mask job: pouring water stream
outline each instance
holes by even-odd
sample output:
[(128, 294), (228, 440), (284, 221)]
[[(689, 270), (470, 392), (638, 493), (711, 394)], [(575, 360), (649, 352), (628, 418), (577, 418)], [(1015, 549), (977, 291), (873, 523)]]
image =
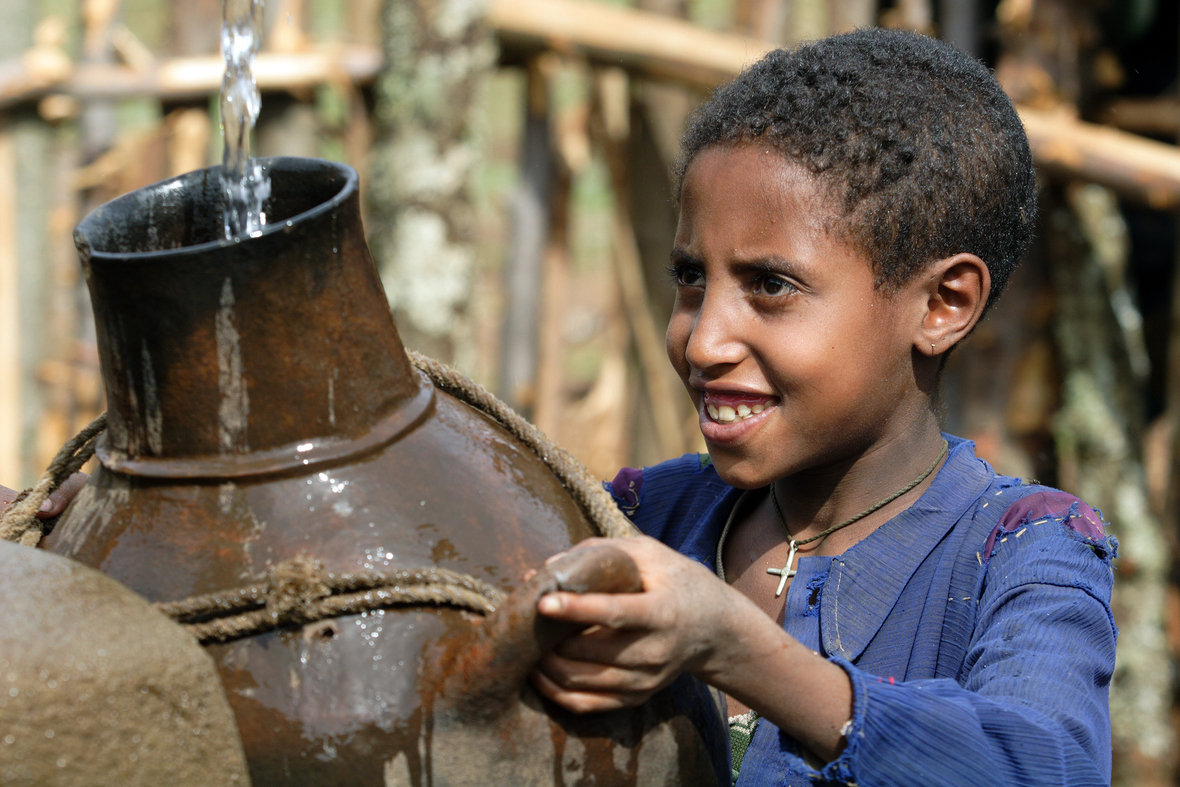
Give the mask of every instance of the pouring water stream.
[(261, 103), (260, 93), (252, 72), (253, 62), (261, 44), (263, 0), (222, 0), (223, 17), (221, 39), (221, 53), (226, 66), (219, 100), (224, 140), (224, 156), (222, 182), (226, 200), (225, 221), (226, 238), (257, 235), (267, 222), (262, 206), (270, 194), (270, 182), (260, 163), (250, 156), (250, 135), (258, 117)]

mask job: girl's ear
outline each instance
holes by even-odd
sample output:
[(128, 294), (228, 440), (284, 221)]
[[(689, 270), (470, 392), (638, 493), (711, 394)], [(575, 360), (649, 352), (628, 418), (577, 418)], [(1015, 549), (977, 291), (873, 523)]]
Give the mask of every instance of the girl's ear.
[(990, 272), (980, 257), (969, 253), (962, 253), (934, 262), (922, 276), (922, 288), (926, 301), (925, 313), (914, 339), (916, 349), (922, 354), (933, 357), (942, 355), (967, 336), (982, 317), (990, 291)]

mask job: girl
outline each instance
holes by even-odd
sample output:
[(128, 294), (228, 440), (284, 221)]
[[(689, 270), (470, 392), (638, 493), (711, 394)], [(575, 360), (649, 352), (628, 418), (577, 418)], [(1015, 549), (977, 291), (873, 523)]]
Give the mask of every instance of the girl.
[(740, 785), (838, 783), (869, 785), (1105, 784), (1110, 778), (1109, 684), (1117, 635), (1109, 607), (1114, 543), (1091, 508), (1068, 494), (999, 476), (963, 440), (941, 435), (934, 403), (942, 361), (981, 319), (1029, 242), (1035, 209), (1034, 172), (1020, 120), (988, 70), (939, 41), (907, 33), (866, 30), (771, 54), (709, 99), (686, 133), (679, 185), (680, 220), (671, 258), (677, 298), (667, 334), (668, 354), (696, 407), (709, 452), (618, 475), (610, 491), (649, 537), (616, 544), (637, 560), (645, 592), (631, 595), (550, 593), (537, 603), (540, 614), (589, 626), (541, 663), (533, 684), (547, 698), (579, 714), (635, 705), (685, 671), (723, 691), (729, 700), (735, 782)]

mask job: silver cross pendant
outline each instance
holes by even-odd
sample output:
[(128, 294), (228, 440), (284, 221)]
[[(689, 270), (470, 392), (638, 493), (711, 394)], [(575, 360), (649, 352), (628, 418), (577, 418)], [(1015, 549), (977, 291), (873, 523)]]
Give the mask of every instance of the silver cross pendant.
[(788, 579), (796, 575), (797, 570), (791, 568), (797, 552), (797, 545), (793, 538), (789, 543), (789, 552), (784, 567), (780, 569), (776, 568), (767, 569), (768, 574), (778, 575), (780, 579), (775, 595), (776, 598), (782, 594)]

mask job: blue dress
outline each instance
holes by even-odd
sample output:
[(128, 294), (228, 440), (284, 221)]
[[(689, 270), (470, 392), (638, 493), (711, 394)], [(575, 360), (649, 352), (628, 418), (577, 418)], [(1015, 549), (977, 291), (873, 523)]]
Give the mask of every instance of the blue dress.
[[(805, 762), (797, 742), (762, 718), (742, 764), (737, 787), (827, 784), (891, 787), (1003, 785), (1106, 785), (1110, 783), (1111, 752), (1108, 689), (1114, 665), (1117, 630), (1109, 606), (1117, 541), (1105, 535), (1100, 517), (1084, 503), (1065, 493), (998, 475), (975, 455), (972, 443), (948, 436), (951, 453), (922, 498), (841, 555), (802, 557), (786, 599), (784, 630), (848, 671), (853, 686), (853, 719), (842, 754), (819, 771)], [(705, 456), (689, 455), (641, 471), (626, 469), (608, 486), (620, 506), (641, 530), (712, 569), (722, 529), (742, 492), (724, 484)]]

